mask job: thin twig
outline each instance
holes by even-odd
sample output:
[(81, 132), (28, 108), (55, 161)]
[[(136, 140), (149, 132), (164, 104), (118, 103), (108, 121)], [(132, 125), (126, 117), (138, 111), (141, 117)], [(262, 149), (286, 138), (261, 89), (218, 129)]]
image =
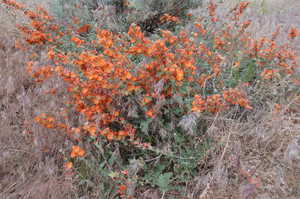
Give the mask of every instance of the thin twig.
[[(232, 132), (231, 130), (228, 135), (226, 140), (226, 144), (223, 151), (221, 156), (218, 162), (217, 169), (219, 169), (221, 165), (221, 163), (224, 158), (226, 152), (229, 145), (229, 140), (231, 136)], [(200, 199), (202, 199), (207, 195), (210, 188), (210, 186), (213, 181), (215, 177), (215, 175), (214, 173), (210, 180), (207, 184), (205, 189), (202, 192), (199, 198)]]

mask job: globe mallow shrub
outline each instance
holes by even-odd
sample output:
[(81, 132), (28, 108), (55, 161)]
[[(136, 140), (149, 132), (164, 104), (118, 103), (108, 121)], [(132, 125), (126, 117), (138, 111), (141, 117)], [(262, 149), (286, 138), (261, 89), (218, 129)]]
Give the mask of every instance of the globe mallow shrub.
[[(144, 168), (144, 182), (150, 182), (160, 187), (163, 192), (169, 190), (162, 185), (181, 181), (175, 178), (185, 171), (195, 170), (200, 158), (192, 143), (195, 136), (201, 136), (197, 124), (193, 126), (194, 135), (185, 133), (186, 129), (180, 126), (180, 121), (189, 115), (218, 114), (237, 106), (242, 109), (251, 111), (255, 106), (249, 99), (243, 87), (260, 84), (291, 76), (297, 68), (296, 55), (290, 45), (294, 38), (298, 36), (298, 30), (292, 27), (287, 38), (287, 44), (278, 46), (275, 41), (277, 32), (270, 38), (253, 39), (247, 32), (247, 28), (252, 22), (240, 20), (243, 12), (250, 3), (242, 2), (232, 9), (225, 20), (217, 17), (216, 13), (217, 5), (211, 2), (208, 8), (208, 18), (195, 18), (193, 24), (193, 31), (182, 28), (175, 32), (161, 29), (159, 37), (155, 39), (146, 37), (139, 26), (132, 24), (127, 33), (113, 33), (108, 30), (100, 29), (94, 31), (92, 37), (84, 37), (85, 33), (91, 29), (90, 23), (79, 26), (72, 24), (62, 28), (42, 7), (32, 11), (20, 4), (12, 0), (1, 1), (8, 6), (23, 12), (30, 22), (28, 25), (17, 25), (26, 45), (32, 49), (47, 49), (49, 65), (45, 66), (35, 66), (32, 61), (27, 63), (26, 70), (37, 82), (41, 83), (54, 76), (60, 77), (67, 85), (66, 89), (70, 96), (68, 104), (76, 110), (77, 114), (84, 118), (84, 122), (71, 126), (56, 118), (54, 114), (43, 114), (36, 116), (35, 121), (47, 128), (57, 129), (66, 132), (69, 139), (76, 141), (70, 152), (71, 161), (66, 164), (67, 169), (71, 169), (75, 158), (83, 158), (91, 152), (85, 150), (82, 144), (84, 137), (90, 137), (94, 140), (101, 140), (106, 143), (118, 142), (124, 146), (126, 152), (125, 156), (143, 157), (143, 155), (133, 155), (138, 151), (133, 148), (144, 151), (147, 157), (153, 158), (158, 153), (165, 157), (162, 161), (171, 160), (175, 163), (166, 165), (155, 178)], [(126, 179), (128, 175), (122, 171), (117, 179), (121, 180), (118, 194), (126, 198)], [(193, 162), (189, 162), (190, 157), (180, 158), (177, 154), (182, 155), (182, 148), (190, 146)], [(160, 147), (167, 143), (172, 150), (164, 150)], [(196, 174), (190, 171), (189, 178)], [(181, 179), (188, 177), (183, 175)], [(71, 107), (67, 105), (66, 110)]]

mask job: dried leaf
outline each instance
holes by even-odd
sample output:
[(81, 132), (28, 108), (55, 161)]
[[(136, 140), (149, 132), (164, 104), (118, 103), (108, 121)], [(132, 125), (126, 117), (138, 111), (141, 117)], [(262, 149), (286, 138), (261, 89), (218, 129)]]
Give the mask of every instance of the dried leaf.
[(178, 125), (186, 131), (187, 131), (188, 134), (193, 135), (197, 124), (197, 115), (193, 113), (183, 116)]
[(296, 139), (294, 139), (288, 144), (285, 154), (285, 159), (286, 161), (291, 162), (294, 160), (296, 160), (300, 159), (300, 153), (299, 149), (300, 147), (298, 143), (298, 139), (294, 138)]
[(240, 197), (243, 199), (248, 199), (254, 195), (256, 189), (255, 185), (251, 184), (244, 184), (242, 185), (241, 185), (239, 189), (240, 193)]

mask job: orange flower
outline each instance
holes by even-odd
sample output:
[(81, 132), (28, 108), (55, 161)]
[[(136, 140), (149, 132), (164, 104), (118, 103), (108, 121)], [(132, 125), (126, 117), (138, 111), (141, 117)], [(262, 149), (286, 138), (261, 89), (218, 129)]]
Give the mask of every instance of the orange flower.
[(85, 152), (81, 147), (77, 146), (72, 146), (71, 158), (79, 157), (83, 157), (85, 154)]
[(46, 118), (47, 121), (52, 123), (56, 120), (52, 117), (50, 117)]
[(107, 136), (106, 136), (109, 141), (113, 140), (114, 138), (114, 133), (111, 131), (110, 131)]
[(31, 26), (37, 30), (42, 30), (43, 29), (43, 25), (45, 25), (41, 22), (36, 20), (34, 20), (31, 22)]
[(271, 79), (274, 77), (274, 76), (277, 71), (278, 73), (278, 70), (272, 69), (265, 69), (261, 74), (261, 75), (263, 79), (268, 79), (266, 80)]
[(36, 13), (29, 10), (25, 10), (27, 11), (24, 11), (24, 14), (31, 19), (34, 19), (39, 18), (39, 15)]
[(77, 30), (78, 35), (79, 34), (86, 33), (88, 33), (91, 27), (91, 25), (90, 24), (86, 24), (82, 26)]
[(118, 134), (118, 136), (123, 137), (125, 137), (129, 135), (127, 131), (119, 131)]
[(241, 2), (234, 8), (229, 12), (235, 11), (234, 12), (234, 20), (239, 20), (240, 17), (244, 11), (248, 6), (248, 5), (251, 3), (247, 1), (243, 1)]
[(288, 35), (290, 39), (292, 39), (296, 38), (299, 34), (298, 30), (293, 26), (292, 26), (289, 32), (289, 35)]
[(127, 186), (125, 185), (120, 185), (118, 189), (119, 194), (124, 195), (127, 189)]
[(34, 62), (30, 61), (28, 62), (27, 63), (26, 70), (31, 74), (33, 71), (33, 63)]
[(178, 81), (182, 81), (184, 77), (184, 73), (182, 69), (178, 68), (176, 70), (176, 80)]
[(274, 111), (275, 113), (279, 113), (281, 111), (282, 107), (280, 104), (275, 104), (274, 107)]
[(25, 8), (23, 4), (17, 3), (16, 1), (12, 0), (4, 0), (2, 1), (8, 5), (15, 7), (17, 9), (24, 9)]
[(189, 13), (185, 16), (192, 17), (193, 17), (193, 14)]
[(18, 49), (25, 50), (26, 49), (22, 42), (20, 40), (16, 40), (15, 43), (14, 47)]
[(198, 81), (199, 85), (203, 88), (205, 87), (206, 81), (212, 78), (212, 75), (202, 74), (199, 79)]
[(107, 135), (110, 131), (110, 129), (108, 128), (103, 129), (105, 130), (100, 131), (100, 134), (104, 136), (108, 136)]
[(220, 94), (213, 94), (215, 95), (208, 96), (207, 99), (207, 110), (212, 113), (216, 113), (224, 109), (225, 105), (223, 102), (223, 101)]
[(247, 109), (251, 109), (249, 110), (253, 109), (249, 104), (248, 100), (244, 98), (240, 98), (239, 100), (238, 98), (238, 102), (240, 106), (246, 108)]
[(76, 37), (72, 37), (71, 40), (73, 42), (79, 47), (80, 46), (84, 43), (84, 41)]
[(178, 17), (172, 16), (169, 14), (165, 14), (160, 18), (161, 22), (165, 23), (163, 22), (173, 22), (178, 23), (180, 21)]
[(144, 97), (143, 102), (145, 104), (147, 104), (151, 102), (153, 100), (149, 97)]
[(215, 48), (220, 49), (222, 49), (225, 44), (225, 43), (220, 37), (216, 37), (215, 36), (214, 41)]
[(124, 175), (128, 175), (129, 171), (128, 173), (128, 170), (124, 170), (120, 172)]
[(148, 117), (153, 118), (154, 118), (155, 114), (153, 109), (151, 109), (147, 111), (146, 114)]
[(47, 35), (44, 33), (40, 31), (32, 31), (26, 40), (29, 44), (44, 44), (47, 40)]
[(203, 25), (198, 23), (199, 24), (195, 24), (195, 26), (201, 34), (203, 36), (205, 36), (207, 31), (204, 29)]
[(64, 167), (67, 169), (65, 170), (69, 170), (73, 168), (73, 163), (69, 161), (70, 162), (66, 162), (64, 165)]
[(194, 112), (201, 112), (205, 111), (206, 107), (206, 101), (203, 99), (202, 99), (201, 95), (195, 95), (194, 100), (192, 103), (192, 109), (190, 109)]
[(97, 129), (96, 126), (92, 125), (87, 125), (82, 128), (87, 131), (91, 136), (96, 136)]
[(242, 23), (242, 30), (244, 30), (248, 28), (249, 26), (250, 24), (251, 26), (252, 21), (250, 20), (248, 20)]
[(223, 91), (223, 97), (227, 103), (229, 103), (235, 105), (239, 105), (247, 109), (251, 109), (253, 108), (249, 105), (249, 101), (246, 98), (242, 92), (236, 89), (228, 89), (230, 90)]

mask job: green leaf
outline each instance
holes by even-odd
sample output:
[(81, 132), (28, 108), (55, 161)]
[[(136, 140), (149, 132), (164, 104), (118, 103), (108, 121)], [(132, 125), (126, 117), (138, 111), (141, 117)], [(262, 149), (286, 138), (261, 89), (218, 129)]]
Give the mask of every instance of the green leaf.
[(114, 178), (119, 177), (119, 173), (117, 172), (112, 172), (108, 174), (109, 177)]
[(170, 189), (169, 185), (171, 180), (171, 178), (173, 175), (173, 173), (171, 172), (167, 172), (169, 173), (165, 173), (160, 175), (155, 183), (160, 189), (163, 192), (165, 192), (169, 190)]
[(145, 133), (147, 133), (149, 129), (149, 124), (150, 124), (152, 120), (150, 118), (149, 120), (143, 121), (140, 125), (141, 131)]
[(144, 0), (129, 0), (129, 6), (134, 8), (138, 10), (143, 10), (145, 8), (145, 4)]
[(110, 159), (108, 161), (109, 164), (111, 165), (115, 163), (117, 159), (117, 157), (113, 155), (112, 155)]
[(254, 77), (255, 79), (256, 73), (255, 61), (254, 60), (252, 61), (249, 63), (248, 63), (245, 73), (243, 77), (243, 81), (246, 82), (253, 81)]

